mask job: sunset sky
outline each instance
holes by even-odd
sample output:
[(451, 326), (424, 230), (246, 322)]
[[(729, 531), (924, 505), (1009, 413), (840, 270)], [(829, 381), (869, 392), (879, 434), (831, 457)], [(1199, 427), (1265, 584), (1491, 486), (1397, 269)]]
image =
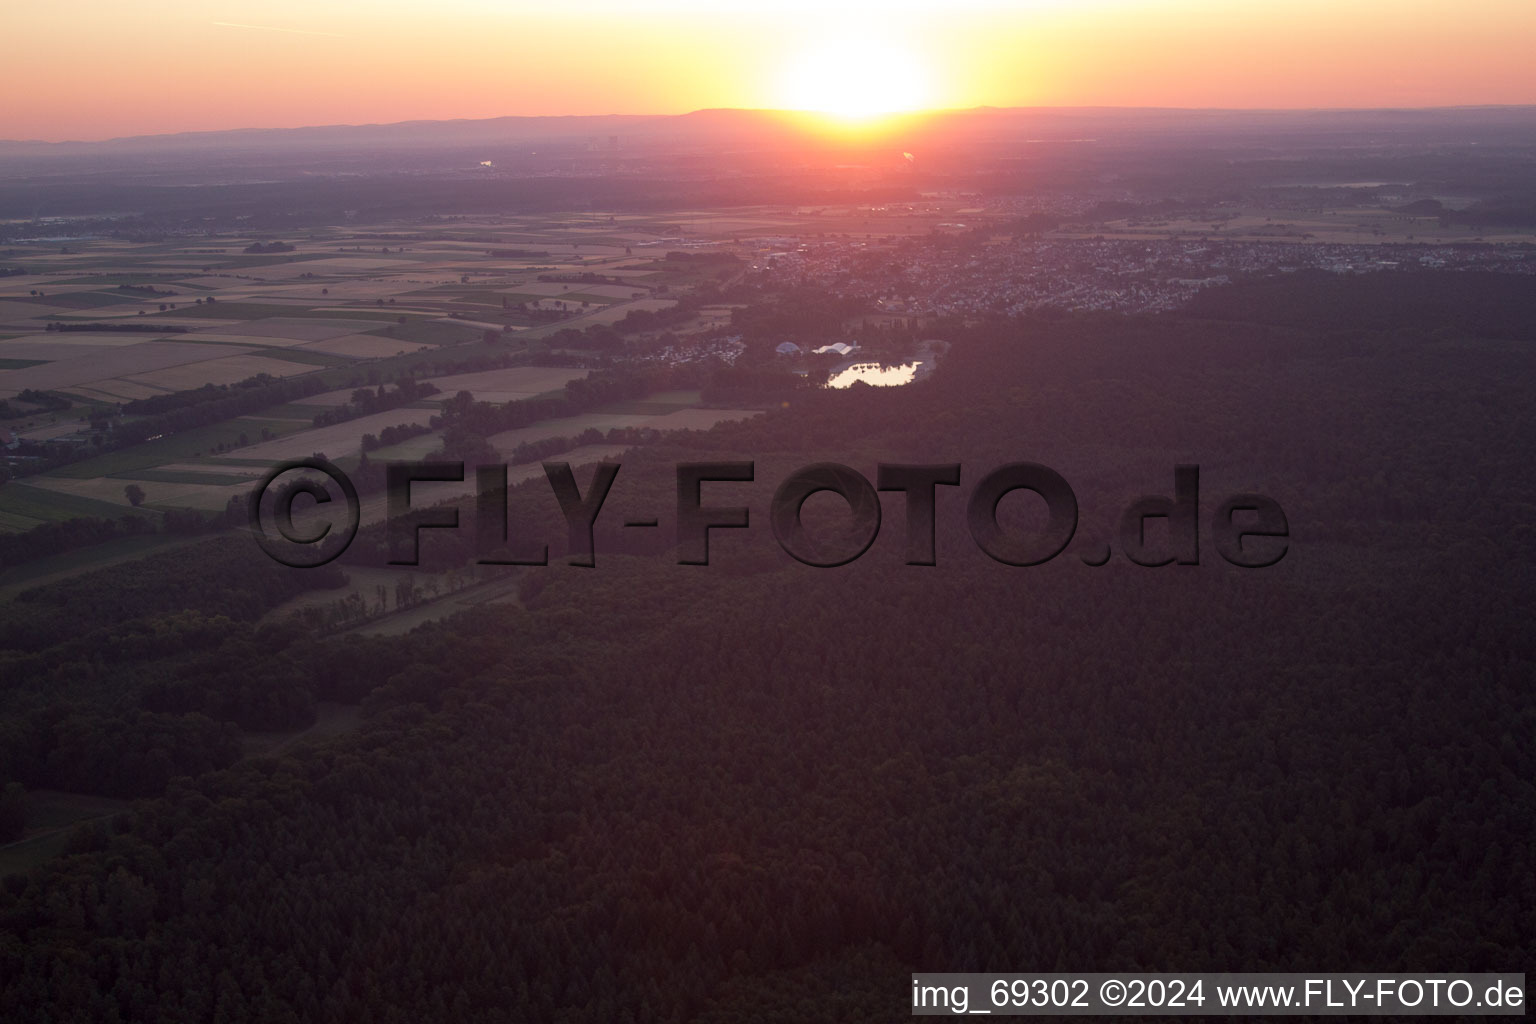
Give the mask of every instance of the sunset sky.
[(7, 8), (7, 56), (0, 64), (0, 138), (64, 140), (208, 129), (272, 127), (529, 114), (678, 113), (705, 107), (816, 108), (852, 115), (894, 108), (1053, 105), (1228, 107), (1353, 107), (1536, 103), (1536, 3), (1531, 0), (1105, 0), (924, 3), (741, 2), (690, 0), (530, 3), (501, 0), (266, 0), (259, 4), (194, 0), (53, 0)]

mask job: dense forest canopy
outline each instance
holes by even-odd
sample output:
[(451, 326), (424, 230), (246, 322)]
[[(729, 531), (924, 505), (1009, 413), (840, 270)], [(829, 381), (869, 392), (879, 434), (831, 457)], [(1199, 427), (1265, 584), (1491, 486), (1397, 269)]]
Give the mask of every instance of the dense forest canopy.
[[(365, 529), (344, 559), (313, 576), (266, 563), (243, 535), (41, 588), (11, 606), (23, 617), (68, 607), (72, 630), (6, 629), (0, 671), (7, 777), (38, 786), (91, 786), (66, 770), (113, 728), (135, 738), (110, 776), (146, 800), (73, 838), (69, 854), (0, 887), (0, 1016), (16, 1020), (315, 1021), (885, 1021), (907, 1015), (907, 974), (920, 970), (1519, 970), (1536, 939), (1536, 877), (1529, 871), (1536, 809), (1536, 579), (1536, 414), (1532, 339), (1536, 296), (1505, 294), (1500, 318), (1476, 308), (1496, 285), (1465, 275), (1430, 296), (1407, 274), (1317, 289), (1294, 279), (1218, 291), (1189, 314), (1156, 317), (1064, 316), (973, 325), (932, 378), (904, 388), (802, 393), (767, 416), (627, 455), (597, 532), (595, 569), (563, 565), (566, 531), (543, 480), (513, 489), (512, 516), (552, 545), (550, 566), (520, 570), (520, 601), (487, 605), (400, 636), (317, 635), (260, 618), (283, 599), (384, 559), (384, 530)], [(880, 539), (852, 565), (814, 570), (777, 548), (766, 515), (775, 484), (815, 461), (844, 462), (873, 479), (878, 462), (962, 463), (962, 488), (939, 490), (937, 566), (906, 566), (902, 496), (887, 493)], [(1116, 536), (1120, 512), (1141, 494), (1173, 494), (1175, 464), (1201, 467), (1201, 524), (1227, 493), (1261, 491), (1286, 509), (1291, 550), (1269, 569), (1239, 570), (1205, 549), (1198, 565), (1089, 567), (1077, 554)], [(961, 496), (985, 469), (1027, 458), (1070, 480), (1082, 514), (1065, 556), (1031, 569), (992, 562), (968, 538)], [(677, 462), (753, 459), (757, 479), (720, 491), (720, 503), (751, 506), (752, 528), (713, 534), (711, 566), (679, 566), (666, 531), (624, 531), (626, 516), (671, 512)], [(355, 736), (236, 762), (238, 732), (304, 722), (318, 699), (362, 702), (363, 725)], [(424, 561), (439, 568), (472, 560), (472, 530), (425, 538)], [(812, 528), (837, 521), (836, 504), (806, 509)], [(1360, 315), (1331, 327), (1338, 302)]]

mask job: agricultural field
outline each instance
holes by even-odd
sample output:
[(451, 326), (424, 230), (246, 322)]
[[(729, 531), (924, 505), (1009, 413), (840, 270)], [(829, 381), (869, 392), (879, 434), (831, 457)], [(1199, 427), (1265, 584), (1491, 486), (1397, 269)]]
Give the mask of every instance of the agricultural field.
[[(0, 398), (14, 397), (24, 390), (107, 391), (123, 390), (114, 386), (125, 382), (149, 394), (178, 390), (176, 386), (160, 387), (139, 379), (164, 370), (236, 356), (251, 355), (259, 350), (233, 345), (202, 345), (174, 339), (174, 334), (123, 345), (120, 339), (111, 339), (105, 344), (77, 340), (80, 336), (67, 337), (63, 343), (53, 344), (46, 336), (31, 336), (0, 344), (0, 354), (34, 360), (47, 353), (53, 360), (18, 369), (0, 370)], [(205, 368), (214, 376), (223, 376), (217, 367)], [(146, 396), (135, 394), (126, 398)]]
[(32, 478), (33, 486), (66, 496), (102, 504), (116, 504), (122, 506), (113, 512), (120, 514), (132, 507), (126, 491), (128, 484), (139, 484), (145, 495), (143, 507), (164, 509), (173, 508), (216, 512), (225, 508), (230, 499), (244, 494), (249, 485), (243, 481), (235, 484), (204, 482), (166, 482), (164, 477), (156, 479), (155, 470), (147, 473), (95, 477), (83, 479), (48, 475)]
[(442, 377), (431, 381), (439, 388), (439, 393), (430, 397), (431, 401), (444, 401), (463, 390), (468, 390), (477, 401), (500, 403), (533, 397), (546, 393), (563, 389), (569, 381), (584, 378), (589, 371), (581, 369), (546, 367), (513, 367), (502, 369)]
[(44, 486), (56, 479), (90, 479), (103, 476), (130, 476), (134, 472), (197, 459), (216, 465), (221, 452), (239, 449), (257, 439), (277, 437), (304, 429), (310, 425), (308, 420), (268, 418), (241, 416), (215, 424), (181, 431), (136, 445), (69, 464), (27, 479), (33, 486)]
[(121, 507), (111, 500), (96, 499), (87, 494), (74, 494), (52, 488), (37, 486), (24, 481), (14, 481), (0, 488), (0, 531), (7, 532), (23, 531), (44, 523), (85, 516), (115, 517), (132, 512), (124, 499)]
[[(10, 418), (0, 419), (1, 463), (15, 479), (0, 485), (0, 532), (14, 532), (76, 516), (158, 515), (176, 510), (221, 511), (276, 462), (322, 452), (332, 459), (356, 459), (364, 436), (400, 424), (426, 424), (460, 390), (495, 404), (558, 395), (587, 369), (529, 365), (470, 371), (442, 369), (524, 353), (536, 361), (555, 332), (620, 323), (630, 312), (668, 310), (696, 284), (717, 273), (708, 262), (666, 259), (669, 252), (711, 247), (748, 257), (760, 247), (750, 236), (804, 230), (806, 213), (774, 208), (721, 217), (700, 212), (671, 215), (578, 214), (465, 218), (433, 225), (395, 224), (309, 230), (293, 237), (203, 237), (142, 243), (106, 238), (17, 246), (3, 260), (28, 272), (0, 278), (0, 397)], [(131, 446), (112, 445), (110, 422), (150, 406), (123, 407), (213, 385), (235, 392), (254, 381), (295, 381), (304, 391), (269, 407), (245, 410), (222, 421), (183, 426)], [(696, 392), (671, 392), (505, 432), (489, 440), (505, 455), (527, 440), (577, 436), (590, 428), (702, 429), (755, 411), (702, 409)], [(314, 420), (347, 404), (356, 388), (390, 382), (403, 374), (434, 383), (439, 392), (398, 408), (320, 426)], [(420, 459), (442, 446), (441, 431), (434, 430), (369, 453), (376, 459)], [(719, 305), (680, 325), (687, 332), (727, 325), (731, 309)], [(26, 470), (38, 451), (69, 453), (66, 463), (39, 473)], [(624, 448), (599, 444), (573, 451), (574, 459), (612, 457)]]
[(344, 357), (350, 359), (374, 359), (420, 351), (431, 347), (428, 343), (370, 334), (347, 334), (341, 336), (315, 341), (302, 346), (305, 351)]
[(284, 437), (239, 448), (229, 453), (231, 457), (272, 463), (304, 457), (320, 452), (332, 460), (361, 452), (361, 439), (364, 434), (376, 434), (388, 427), (401, 424), (427, 424), (435, 413), (435, 409), (404, 407), (359, 417), (343, 422), (297, 432)]
[[(414, 483), (411, 487), (412, 506), (421, 507), (462, 498), (475, 492), (476, 481), (473, 473), (466, 473), (465, 481), (427, 481)], [(630, 446), (604, 443), (580, 446), (559, 454), (559, 461), (567, 462), (576, 470), (578, 480), (584, 487), (588, 482), (588, 474), (581, 472), (581, 467), (604, 461), (620, 459)], [(365, 526), (382, 522), (388, 515), (387, 495), (381, 493), (363, 494), (360, 503), (360, 523)], [(295, 503), (294, 520), (301, 530), (311, 530), (331, 517), (332, 512), (328, 507)], [(507, 474), (509, 486), (545, 477), (540, 462), (508, 466)]]

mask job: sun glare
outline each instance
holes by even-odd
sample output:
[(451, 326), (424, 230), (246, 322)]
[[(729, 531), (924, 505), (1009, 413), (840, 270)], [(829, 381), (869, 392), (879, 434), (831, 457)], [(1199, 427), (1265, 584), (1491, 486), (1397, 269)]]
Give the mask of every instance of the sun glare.
[(854, 119), (915, 110), (931, 105), (933, 98), (929, 75), (921, 60), (905, 48), (878, 40), (844, 39), (828, 42), (798, 56), (785, 70), (779, 92), (779, 104), (787, 109), (816, 112)]

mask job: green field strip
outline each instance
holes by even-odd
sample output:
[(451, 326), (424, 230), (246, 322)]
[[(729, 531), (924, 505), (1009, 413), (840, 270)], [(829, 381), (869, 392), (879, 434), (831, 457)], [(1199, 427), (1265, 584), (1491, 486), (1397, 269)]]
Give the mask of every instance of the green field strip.
[(316, 404), (308, 404), (300, 402), (290, 402), (264, 409), (258, 414), (253, 414), (250, 419), (275, 420), (281, 421), (302, 418), (306, 421), (311, 421), (315, 415), (332, 407)]
[(304, 318), (309, 319), (344, 320), (372, 321), (381, 324), (394, 323), (397, 315), (414, 316), (434, 315), (413, 310), (401, 310), (397, 313), (392, 307), (358, 307), (354, 309), (338, 309), (326, 308), (322, 302), (319, 306), (311, 308), (315, 310)]
[(115, 518), (129, 514), (142, 515), (127, 507), (108, 502), (33, 486), (20, 481), (12, 481), (0, 487), (0, 517), (9, 522), (28, 520), (25, 525), (8, 527), (13, 530), (28, 529), (42, 522), (57, 521), (82, 517)]
[[(335, 258), (336, 253), (251, 253), (236, 252), (224, 255), (211, 257), (205, 264), (215, 270), (250, 269), (313, 261), (323, 259)], [(379, 255), (366, 253), (354, 253), (351, 255)]]
[[(381, 379), (407, 372), (416, 375), (443, 361), (462, 362), (485, 356), (496, 356), (521, 350), (522, 346), (514, 344), (519, 335), (489, 345), (481, 341), (466, 341), (446, 351), (440, 348), (430, 348), (398, 356), (390, 356), (368, 364), (369, 372), (378, 374)], [(352, 382), (358, 370), (356, 366), (320, 371), (320, 378), (334, 389), (358, 386)]]
[(162, 273), (136, 272), (116, 274), (93, 274), (64, 279), (54, 282), (55, 286), (78, 284), (89, 285), (98, 287), (113, 286), (120, 284), (159, 284), (174, 283), (180, 278), (186, 276), (186, 271), (174, 273)]
[(451, 345), (464, 343), (474, 340), (485, 329), (437, 322), (410, 321), (404, 324), (394, 324), (387, 327), (364, 332), (377, 336), (432, 345)]
[(277, 359), (320, 367), (335, 367), (351, 365), (357, 361), (355, 358), (293, 347), (271, 346), (250, 346), (258, 348), (257, 354)]
[(42, 524), (43, 520), (5, 511), (0, 508), (0, 532), (13, 533), (24, 532)]
[[(145, 298), (128, 292), (120, 292), (82, 291), (84, 292), (50, 293), (38, 301), (40, 305), (59, 306), (70, 309), (89, 309), (121, 304), (125, 302)], [(12, 301), (30, 301), (18, 299)]]
[(210, 304), (180, 304), (176, 309), (147, 315), (146, 320), (150, 317), (206, 317), (211, 319), (252, 320), (279, 317), (304, 318), (311, 307), (300, 305), (281, 305), (221, 301)]
[(217, 424), (195, 428), (128, 448), (94, 457), (50, 471), (51, 475), (75, 479), (88, 479), (105, 476), (115, 477), (145, 469), (152, 469), (171, 462), (180, 462), (213, 454), (218, 445), (239, 446), (242, 434), (249, 445), (262, 440), (261, 429), (266, 427), (274, 438), (310, 428), (310, 424), (276, 420), (233, 419)]
[(114, 474), (109, 478), (127, 481), (138, 481), (155, 483), (182, 484), (237, 485), (252, 482), (257, 478), (246, 475), (225, 474), (153, 469), (142, 469), (126, 473)]
[[(215, 456), (213, 457), (204, 457), (201, 462), (216, 466), (243, 467), (270, 469), (273, 463), (269, 460)], [(252, 479), (248, 477), (244, 479)]]

